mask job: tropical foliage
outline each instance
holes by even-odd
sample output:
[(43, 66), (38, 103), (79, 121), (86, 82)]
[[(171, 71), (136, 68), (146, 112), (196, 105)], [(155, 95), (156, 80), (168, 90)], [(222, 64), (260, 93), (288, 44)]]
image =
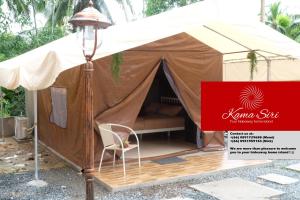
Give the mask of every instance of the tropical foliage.
[(281, 4), (282, 3), (278, 2), (270, 5), (269, 10), (267, 13), (267, 19), (266, 24), (270, 26), (285, 35), (297, 41), (298, 42), (300, 42), (300, 16), (298, 15), (290, 15), (284, 12), (281, 8)]
[(16, 88), (18, 89), (12, 90), (8, 90), (4, 88), (2, 88), (2, 91), (5, 95), (0, 101), (2, 101), (3, 105), (3, 111), (0, 111), (2, 116), (6, 117), (7, 116), (20, 116), (25, 114), (25, 103), (24, 99), (25, 93), (23, 88), (21, 87)]
[(4, 4), (3, 0), (0, 0), (0, 33), (2, 32), (6, 32), (10, 29), (8, 29), (9, 25), (11, 22), (10, 18), (6, 17), (8, 16), (2, 11), (3, 2)]
[(9, 103), (3, 96), (0, 96), (0, 103), (1, 107), (0, 112), (0, 118), (6, 117), (10, 116), (9, 111), (10, 104)]
[[(53, 35), (50, 28), (46, 27), (38, 30), (38, 35), (36, 36), (34, 31), (28, 31), (21, 34), (4, 33), (0, 34), (0, 61), (3, 61), (21, 54), (25, 52), (45, 44), (50, 42), (63, 36), (65, 34), (61, 28), (55, 28)], [(22, 114), (25, 114), (25, 93), (24, 88), (20, 87), (15, 90), (8, 90), (4, 88), (1, 88), (5, 95), (3, 102), (4, 106), (5, 115), (9, 115), (13, 116)]]
[[(66, 34), (68, 34), (68, 21), (72, 15), (86, 7), (89, 0), (0, 0), (0, 62), (16, 56), (62, 37)], [(5, 95), (1, 100), (4, 105), (3, 115), (20, 115), (21, 113), (25, 114), (25, 108), (24, 104), (25, 100), (25, 95), (24, 88), (20, 87), (15, 90), (8, 90), (4, 88), (1, 88)], [(113, 19), (107, 6), (104, 0), (93, 0), (95, 8), (107, 16), (114, 23)], [(114, 0), (124, 8), (124, 15), (128, 21), (129, 19), (128, 7), (131, 15), (135, 15), (130, 0)], [(47, 22), (43, 28), (38, 28), (37, 23), (37, 13), (43, 14)], [(11, 32), (11, 24), (16, 24), (20, 25), (21, 32), (16, 34)], [(121, 61), (119, 56), (117, 56), (116, 65), (119, 65)], [(5, 12), (2, 8), (4, 3), (9, 12)], [(114, 70), (118, 73), (120, 72), (115, 66)]]
[(55, 28), (54, 32), (52, 35), (50, 28), (46, 27), (44, 28), (38, 29), (38, 36), (36, 36), (33, 30), (24, 32), (19, 34), (8, 33), (4, 33), (0, 34), (0, 61), (3, 61), (21, 54), (45, 44), (62, 37), (65, 34), (61, 28)]
[(153, 15), (158, 14), (167, 10), (171, 8), (177, 7), (181, 7), (195, 2), (202, 1), (200, 0), (147, 0), (147, 7), (145, 11), (146, 16), (150, 16)]
[[(35, 17), (31, 17), (31, 11), (40, 12), (44, 9), (46, 5), (46, 1), (38, 0), (29, 0), (25, 1), (17, 0), (0, 0), (0, 6), (6, 3), (9, 10), (9, 15), (0, 9), (0, 22), (5, 22), (0, 24), (0, 62), (11, 58), (24, 53), (30, 50), (52, 41), (61, 37), (65, 34), (62, 28), (56, 27), (53, 31), (48, 27), (38, 29), (36, 25)], [(3, 105), (3, 110), (1, 111), (1, 116), (13, 116), (18, 115), (25, 114), (25, 93), (24, 88), (20, 87), (14, 90), (8, 90), (4, 88), (1, 88), (4, 94), (4, 98), (1, 98), (1, 102)], [(10, 29), (10, 23), (18, 23), (22, 26), (27, 26), (31, 27), (31, 29), (23, 31), (17, 34), (12, 33)], [(33, 12), (33, 15), (37, 14)]]
[[(80, 11), (85, 8), (88, 4), (89, 0), (51, 0), (48, 4), (46, 11), (46, 15), (48, 19), (47, 24), (49, 26), (65, 26), (69, 23), (67, 23), (68, 19), (76, 13)], [(102, 13), (107, 16), (110, 21), (114, 24), (115, 22), (105, 0), (93, 0), (94, 6), (97, 9)], [(132, 5), (131, 0), (114, 0), (122, 6), (124, 14), (124, 16), (129, 22), (129, 15), (135, 15), (135, 13)], [(129, 7), (129, 11), (125, 8)], [(130, 11), (131, 13), (128, 12)]]

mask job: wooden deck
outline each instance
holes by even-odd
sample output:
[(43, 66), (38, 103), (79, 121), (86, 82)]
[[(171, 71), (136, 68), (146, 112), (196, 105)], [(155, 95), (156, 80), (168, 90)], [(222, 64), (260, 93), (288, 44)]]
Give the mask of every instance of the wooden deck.
[(101, 173), (97, 172), (94, 173), (95, 179), (111, 191), (117, 191), (158, 184), (176, 181), (198, 176), (205, 173), (214, 172), (222, 170), (230, 169), (252, 165), (263, 164), (271, 161), (237, 160), (228, 160), (226, 151), (219, 151), (217, 152), (200, 152), (179, 157), (187, 160), (183, 162), (161, 165), (151, 161), (143, 161), (140, 169), (136, 163), (128, 163), (126, 166), (127, 177), (123, 177), (123, 169), (121, 164), (116, 165), (116, 167), (108, 166), (102, 166)]

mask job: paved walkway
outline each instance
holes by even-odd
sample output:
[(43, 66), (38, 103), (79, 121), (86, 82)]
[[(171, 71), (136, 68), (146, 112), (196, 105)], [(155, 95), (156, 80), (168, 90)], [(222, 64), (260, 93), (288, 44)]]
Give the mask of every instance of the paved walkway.
[(195, 178), (203, 174), (242, 167), (260, 164), (264, 164), (271, 161), (243, 160), (228, 160), (226, 151), (217, 151), (215, 152), (200, 152), (177, 157), (168, 160), (180, 160), (180, 162), (162, 162), (166, 164), (159, 164), (159, 162), (155, 162), (149, 161), (143, 162), (141, 168), (139, 168), (136, 162), (126, 164), (127, 177), (124, 177), (122, 164), (118, 164), (115, 168), (110, 165), (102, 167), (101, 173), (95, 171), (94, 175), (109, 191), (118, 191), (126, 189), (132, 189), (144, 186), (154, 185), (164, 183), (188, 179)]
[[(188, 180), (170, 184), (164, 184), (145, 188), (113, 193), (107, 191), (105, 188), (98, 184), (95, 185), (95, 193), (96, 199), (111, 200), (159, 200), (176, 198), (174, 199), (203, 200), (217, 200), (217, 198), (213, 196), (190, 187), (190, 186), (215, 181), (219, 181), (230, 178), (239, 177), (244, 180), (265, 186), (285, 193), (279, 198), (282, 200), (300, 200), (300, 186), (299, 182), (287, 185), (280, 184), (269, 181), (265, 181), (256, 177), (270, 173), (278, 174), (296, 179), (300, 179), (300, 173), (294, 170), (287, 169), (286, 166), (293, 164), (299, 163), (299, 161), (283, 161), (274, 161), (271, 163), (258, 166), (245, 167), (237, 169), (231, 169), (220, 172), (217, 172), (206, 174), (195, 179)], [(42, 179), (48, 182), (48, 186), (44, 188), (33, 188), (26, 186), (27, 182), (31, 180), (33, 176), (33, 172), (24, 172), (16, 174), (0, 174), (0, 199), (7, 199), (26, 200), (30, 199), (35, 200), (41, 199), (45, 200), (62, 199), (84, 199), (84, 194), (85, 190), (83, 177), (75, 171), (69, 168), (63, 168), (47, 170), (42, 171), (41, 176)]]

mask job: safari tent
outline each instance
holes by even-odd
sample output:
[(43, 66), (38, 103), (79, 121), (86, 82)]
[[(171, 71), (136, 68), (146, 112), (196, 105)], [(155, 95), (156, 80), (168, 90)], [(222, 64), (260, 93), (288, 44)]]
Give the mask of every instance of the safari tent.
[[(130, 23), (112, 26), (101, 32), (102, 44), (94, 57), (94, 117), (97, 122), (111, 122), (134, 127), (158, 73), (163, 74), (172, 90), (169, 101), (175, 101), (182, 106), (188, 118), (201, 130), (200, 117), (200, 81), (248, 81), (250, 76), (248, 53), (255, 50), (258, 61), (258, 69), (254, 76), (254, 80), (265, 81), (283, 81), (300, 79), (300, 45), (268, 27), (258, 22), (224, 22), (207, 13), (206, 1), (195, 4)], [(0, 63), (0, 85), (9, 88), (15, 88), (20, 85), (29, 90), (38, 90), (38, 129), (40, 141), (79, 167), (83, 167), (83, 121), (84, 89), (82, 72), (82, 67), (85, 61), (80, 48), (76, 45), (75, 36), (71, 34), (63, 38), (7, 61)], [(117, 52), (122, 58), (121, 71), (119, 79), (115, 80), (111, 73), (111, 68), (113, 57)], [(99, 159), (102, 148), (101, 139), (95, 126), (95, 159)], [(151, 121), (154, 125), (158, 121)], [(163, 125), (169, 124), (165, 121)]]

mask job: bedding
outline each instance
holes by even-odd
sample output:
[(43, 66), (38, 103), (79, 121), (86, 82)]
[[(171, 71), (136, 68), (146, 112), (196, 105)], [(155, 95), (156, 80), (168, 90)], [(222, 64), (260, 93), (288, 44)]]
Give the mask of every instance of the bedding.
[(142, 117), (138, 117), (134, 125), (133, 129), (136, 130), (145, 130), (160, 129), (173, 128), (180, 127), (184, 127), (185, 121), (184, 123), (184, 118), (180, 116), (176, 116), (172, 117), (164, 115), (154, 114), (150, 115), (149, 115)]
[(161, 104), (158, 110), (158, 113), (162, 115), (170, 116), (171, 117), (179, 115), (180, 111), (181, 113), (182, 107), (183, 106), (175, 105)]

